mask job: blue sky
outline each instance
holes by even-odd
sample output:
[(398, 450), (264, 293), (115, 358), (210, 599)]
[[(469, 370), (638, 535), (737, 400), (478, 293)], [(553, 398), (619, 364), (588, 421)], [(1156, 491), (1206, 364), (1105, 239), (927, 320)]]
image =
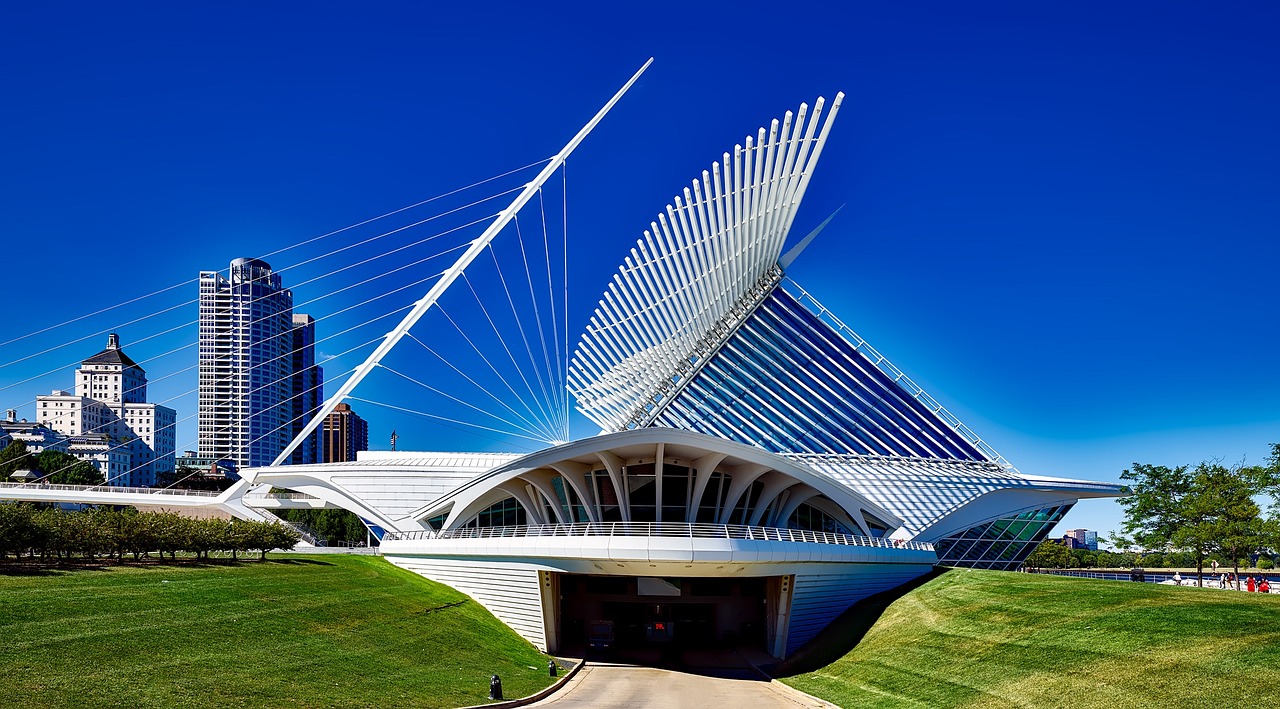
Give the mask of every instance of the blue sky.
[[(1133, 461), (1175, 464), (1211, 459), (1259, 461), (1280, 432), (1275, 270), (1280, 203), (1280, 66), (1275, 39), (1280, 11), (1266, 4), (831, 3), (829, 7), (725, 2), (561, 5), (382, 3), (45, 3), (9, 7), (1, 27), (0, 237), (5, 245), (7, 310), (0, 341), (187, 279), (239, 256), (256, 255), (550, 156), (649, 55), (655, 65), (574, 155), (569, 170), (572, 337), (626, 249), (674, 194), (742, 136), (803, 101), (844, 90), (846, 101), (796, 224), (802, 235), (842, 204), (845, 208), (790, 274), (1024, 472), (1113, 481)], [(96, 340), (52, 356), (0, 369), (0, 386), (94, 353)], [(1084, 502), (1063, 523), (1107, 531), (1120, 525), (1114, 502)], [(376, 447), (394, 426), (420, 447), (449, 447), (416, 424), (371, 416)], [(6, 408), (72, 382), (66, 374), (1, 391)], [(27, 354), (6, 346), (3, 363)]]

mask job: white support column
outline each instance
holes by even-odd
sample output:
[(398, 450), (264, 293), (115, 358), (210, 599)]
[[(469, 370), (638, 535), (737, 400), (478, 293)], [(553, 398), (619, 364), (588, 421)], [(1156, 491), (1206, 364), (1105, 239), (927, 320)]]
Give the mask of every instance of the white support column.
[(749, 490), (752, 483), (763, 474), (771, 470), (768, 466), (757, 464), (751, 464), (741, 467), (731, 472), (731, 483), (722, 509), (716, 524), (730, 524), (732, 514), (743, 494)]
[(386, 335), (383, 341), (330, 398), (273, 462), (273, 466), (281, 465), (293, 452), (378, 364), (385, 355), (399, 342), (467, 267), (540, 189), (547, 179), (558, 170), (572, 152), (653, 62), (651, 57), (631, 78), (564, 147), (523, 190), (453, 265), (442, 276), (396, 327)]
[(789, 629), (789, 625), (795, 580), (795, 574), (770, 578), (767, 587), (769, 595), (767, 610), (769, 614), (768, 624), (771, 631), (769, 639), (769, 653), (779, 659), (785, 659)]
[(663, 516), (662, 512), (663, 508), (663, 460), (665, 453), (665, 443), (660, 442), (656, 444), (655, 462), (654, 466), (655, 476), (655, 522), (663, 522)]
[(542, 614), (544, 627), (545, 649), (546, 653), (554, 653), (560, 650), (559, 641), (559, 589), (560, 573), (548, 571), (539, 571), (538, 576)]
[(557, 471), (579, 498), (590, 522), (601, 522), (601, 511), (586, 478), (586, 474), (590, 471), (590, 467), (582, 464), (569, 461), (562, 461), (549, 464), (549, 466)]
[(608, 451), (601, 451), (596, 454), (606, 469), (614, 488), (615, 494), (619, 502), (620, 513), (623, 522), (631, 522), (631, 513), (629, 501), (629, 492), (622, 471), (623, 463), (622, 459)]
[(691, 466), (695, 471), (695, 480), (693, 489), (689, 498), (686, 516), (688, 522), (695, 522), (700, 503), (712, 474), (728, 454), (713, 453), (702, 457), (692, 462)]

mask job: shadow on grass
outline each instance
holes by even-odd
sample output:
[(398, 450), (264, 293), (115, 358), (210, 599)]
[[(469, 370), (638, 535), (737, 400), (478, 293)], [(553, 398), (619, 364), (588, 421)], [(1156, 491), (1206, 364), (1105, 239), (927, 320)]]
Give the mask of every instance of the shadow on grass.
[(0, 561), (0, 576), (20, 576), (24, 577), (57, 576), (81, 572), (98, 572), (124, 568), (190, 568), (251, 567), (256, 565), (319, 566), (333, 566), (332, 562), (313, 559), (297, 559), (269, 558), (262, 560), (256, 557), (234, 559), (192, 559), (188, 558), (172, 559), (160, 559), (153, 557), (139, 560), (127, 559), (123, 561), (98, 559), (92, 560), (32, 561), (28, 560), (16, 561), (10, 560)]
[(299, 565), (322, 566), (334, 566), (332, 562), (314, 559), (278, 558), (268, 558), (261, 561), (254, 559), (247, 563), (263, 563), (281, 565)]
[(893, 602), (922, 585), (949, 572), (950, 569), (935, 567), (932, 571), (896, 588), (871, 596), (858, 602), (839, 616), (793, 656), (769, 670), (774, 677), (787, 677), (814, 671), (826, 666), (850, 652), (857, 645)]
[(46, 564), (26, 564), (2, 563), (0, 567), (0, 576), (29, 577), (44, 577), (61, 576), (81, 570), (97, 571), (105, 570), (99, 566), (82, 568), (71, 566), (62, 566)]

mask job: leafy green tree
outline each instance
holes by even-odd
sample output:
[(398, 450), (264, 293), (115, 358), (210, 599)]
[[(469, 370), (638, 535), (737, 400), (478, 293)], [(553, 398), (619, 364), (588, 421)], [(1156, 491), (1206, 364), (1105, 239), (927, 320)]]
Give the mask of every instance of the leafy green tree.
[(26, 443), (20, 440), (12, 440), (0, 453), (0, 482), (9, 482), (12, 474), (18, 470), (33, 468), (34, 462), (28, 454)]
[(1027, 558), (1025, 564), (1032, 568), (1070, 568), (1074, 562), (1074, 558), (1070, 550), (1065, 545), (1052, 541), (1047, 540), (1040, 543), (1037, 547)]
[[(1260, 515), (1261, 510), (1253, 498), (1265, 488), (1265, 472), (1257, 468), (1243, 468), (1228, 470), (1216, 465), (1208, 466), (1202, 464), (1206, 492), (1204, 503), (1217, 511), (1216, 517), (1210, 517), (1205, 524), (1210, 548), (1235, 562), (1240, 556), (1250, 554), (1260, 549), (1265, 544), (1267, 533), (1267, 524)], [(1234, 565), (1233, 572), (1239, 576), (1239, 565)]]
[(1240, 553), (1255, 551), (1263, 540), (1259, 509), (1251, 498), (1270, 489), (1275, 483), (1264, 468), (1227, 467), (1215, 462), (1202, 462), (1193, 469), (1186, 466), (1173, 468), (1135, 463), (1132, 469), (1124, 471), (1121, 477), (1128, 482), (1132, 494), (1119, 500), (1126, 513), (1124, 531), (1146, 549), (1175, 550), (1186, 553), (1169, 554), (1166, 559), (1169, 566), (1195, 566), (1199, 585), (1203, 585), (1203, 569), (1208, 553), (1219, 550), (1234, 558)]
[(283, 524), (273, 523), (261, 523), (265, 528), (258, 548), (261, 552), (260, 560), (265, 560), (266, 554), (271, 549), (291, 550), (302, 540), (297, 531)]
[(90, 463), (80, 460), (65, 452), (54, 450), (44, 450), (35, 457), (35, 466), (51, 484), (78, 485), (101, 485), (105, 480), (101, 472)]
[(169, 553), (171, 559), (176, 559), (176, 551), (188, 549), (189, 531), (188, 519), (175, 513), (167, 512), (157, 514), (155, 529), (156, 547), (162, 558), (165, 552)]
[(135, 561), (150, 552), (158, 549), (158, 545), (160, 518), (156, 513), (139, 513), (133, 510), (131, 515), (128, 510), (123, 514), (121, 522), (126, 538), (125, 546), (127, 551), (132, 554)]
[(0, 559), (11, 552), (17, 558), (25, 551), (32, 549), (36, 541), (33, 518), (34, 512), (32, 507), (25, 504), (3, 503), (0, 507)]

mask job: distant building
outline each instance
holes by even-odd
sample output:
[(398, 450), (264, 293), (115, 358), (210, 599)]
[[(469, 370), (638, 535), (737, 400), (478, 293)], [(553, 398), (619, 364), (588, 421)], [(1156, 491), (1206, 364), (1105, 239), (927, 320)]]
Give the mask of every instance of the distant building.
[(238, 480), (240, 476), (234, 463), (231, 460), (202, 457), (195, 451), (184, 451), (182, 455), (176, 458), (176, 468), (188, 468), (200, 471), (198, 474), (203, 477), (219, 477)]
[[(315, 342), (315, 321), (310, 315), (294, 314), (292, 318), (292, 383), (290, 440), (297, 436), (318, 412), (322, 403), (323, 371), (315, 362), (314, 348)], [(296, 464), (321, 462), (322, 431), (317, 427), (291, 454), (290, 462)]]
[[(231, 460), (240, 468), (271, 464), (294, 436), (295, 406), (305, 413), (312, 395), (317, 403), (321, 397), (319, 368), (314, 366), (314, 327), (312, 319), (292, 312), (292, 294), (267, 262), (243, 257), (231, 262), (227, 277), (214, 270), (199, 273), (199, 455), (206, 458)], [(299, 462), (316, 462), (318, 442), (302, 448)]]
[(325, 419), (323, 427), (324, 455), (323, 462), (335, 462), (356, 461), (356, 452), (368, 450), (368, 424), (345, 403), (340, 403)]
[(1072, 548), (1086, 548), (1092, 551), (1098, 551), (1097, 531), (1082, 529), (1076, 529), (1068, 531), (1067, 535), (1076, 541), (1078, 546)]
[(38, 422), (66, 439), (60, 448), (95, 465), (110, 485), (123, 486), (153, 485), (158, 475), (174, 469), (176, 411), (163, 405), (147, 403), (147, 380), (145, 370), (126, 355), (120, 347), (118, 335), (111, 333), (104, 350), (84, 360), (75, 372), (75, 393), (59, 390), (36, 398), (36, 417)]

